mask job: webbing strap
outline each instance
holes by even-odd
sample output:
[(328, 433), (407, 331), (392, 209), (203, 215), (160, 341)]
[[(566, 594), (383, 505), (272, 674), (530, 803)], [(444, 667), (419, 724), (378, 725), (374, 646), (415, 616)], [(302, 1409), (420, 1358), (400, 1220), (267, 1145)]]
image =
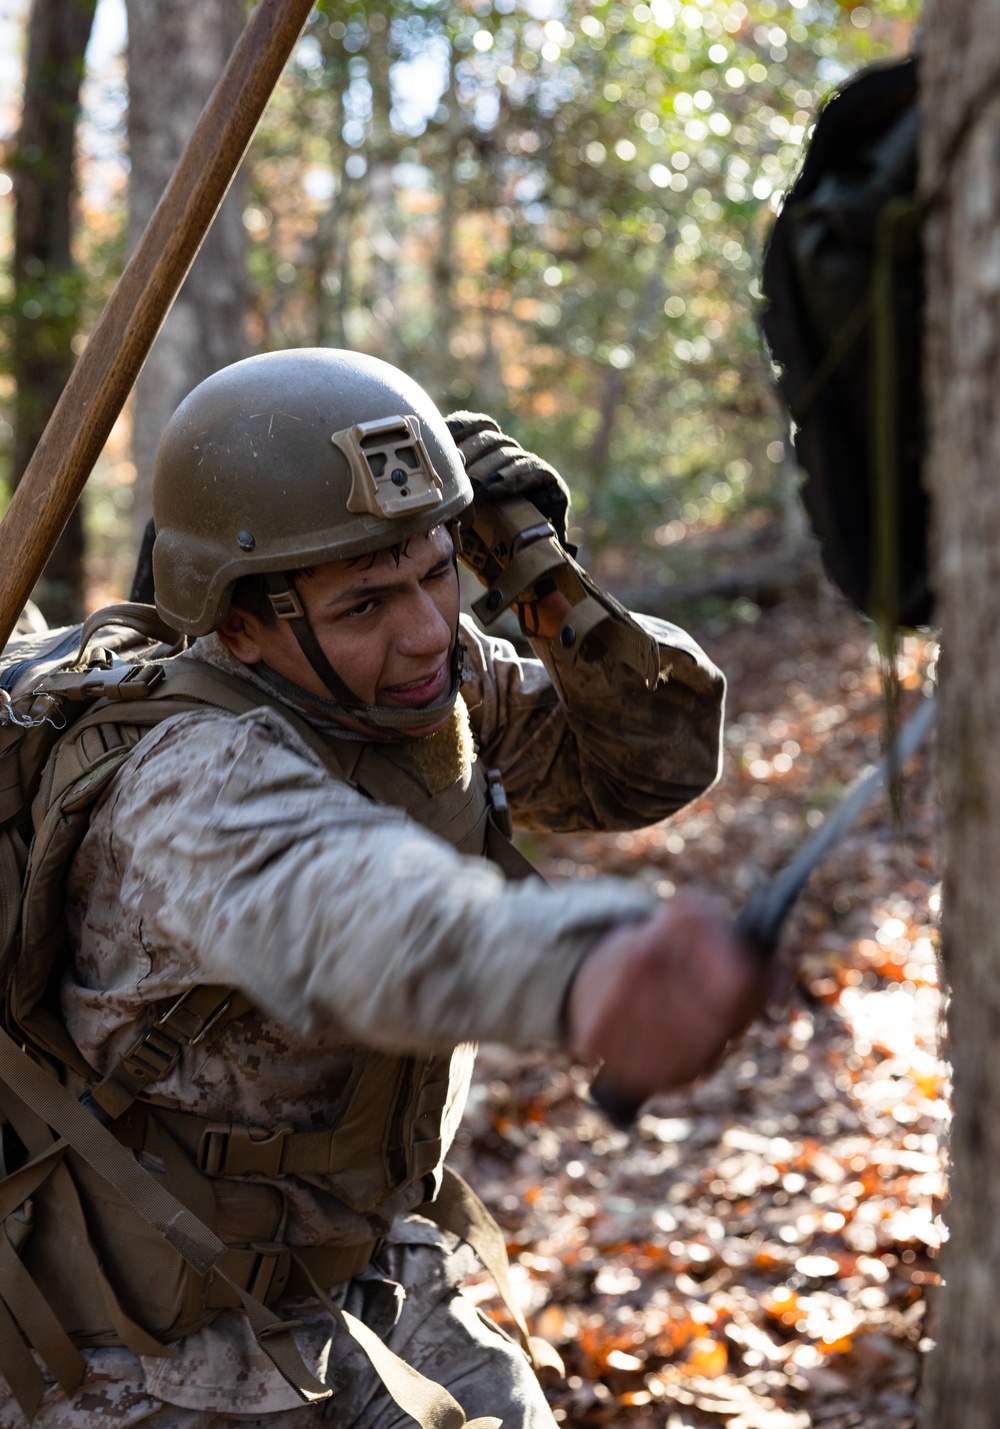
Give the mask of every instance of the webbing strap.
[(146, 637), (176, 648), (184, 642), (184, 636), (164, 623), (155, 606), (129, 602), (120, 602), (105, 607), (91, 614), (81, 625), (79, 650), (81, 657), (95, 634), (104, 627), (117, 625), (124, 626)]
[(52, 1147), (53, 1137), (49, 1127), (38, 1117), (33, 1114), (2, 1080), (0, 1080), (0, 1113), (11, 1125), (32, 1160)]
[[(67, 1244), (83, 1262), (74, 1268), (97, 1283), (110, 1321), (121, 1342), (136, 1354), (172, 1357), (175, 1352), (156, 1341), (124, 1313), (89, 1241), (87, 1228), (74, 1184), (61, 1159), (69, 1145), (61, 1139), (0, 1185), (5, 1207), (20, 1205), (45, 1180), (50, 1179), (68, 1230)], [(65, 1387), (74, 1381), (74, 1364), (58, 1335), (48, 1334), (50, 1309), (29, 1277), (20, 1295), (12, 1293), (27, 1272), (15, 1255), (16, 1269), (3, 1265), (3, 1295), (0, 1299), (0, 1370), (28, 1418), (33, 1416), (45, 1385), (3, 1300), (9, 1300), (30, 1339)], [(32, 1336), (29, 1328), (33, 1321), (38, 1332)]]
[(219, 1265), (227, 1249), (224, 1243), (148, 1173), (128, 1150), (53, 1078), (45, 1074), (7, 1034), (0, 1030), (0, 1075), (23, 1101), (45, 1121), (134, 1208), (201, 1277), (215, 1271), (236, 1293), (262, 1349), (292, 1386), (308, 1401), (330, 1397), (331, 1391), (309, 1372), (302, 1360), (291, 1333), (292, 1322), (283, 1322), (240, 1286), (231, 1281)]
[(84, 1360), (26, 1269), (9, 1237), (9, 1219), (0, 1229), (0, 1297), (21, 1328), (30, 1343), (51, 1371), (67, 1396), (72, 1395), (82, 1381), (86, 1368)]
[(365, 1352), (383, 1383), (395, 1401), (425, 1429), (502, 1429), (502, 1420), (494, 1416), (482, 1416), (467, 1421), (464, 1412), (447, 1390), (428, 1379), (392, 1352), (372, 1330), (361, 1321), (343, 1311), (341, 1315), (344, 1326)]
[(7, 1308), (0, 1299), (0, 1372), (6, 1380), (13, 1395), (25, 1416), (29, 1421), (34, 1417), (44, 1394), (44, 1379)]
[(200, 1275), (207, 1275), (225, 1251), (225, 1244), (205, 1227), (142, 1167), (123, 1146), (51, 1076), (42, 1071), (4, 1031), (0, 1030), (0, 1074), (18, 1096), (52, 1127), (132, 1205)]
[(165, 663), (166, 677), (155, 697), (157, 704), (177, 696), (186, 696), (204, 705), (218, 708), (238, 716), (265, 707), (277, 710), (295, 729), (307, 744), (335, 774), (340, 772), (336, 756), (329, 743), (305, 719), (290, 708), (287, 702), (267, 695), (242, 678), (200, 661), (183, 659)]
[(4, 1220), (26, 1201), (39, 1186), (53, 1174), (55, 1167), (65, 1155), (69, 1147), (64, 1139), (52, 1141), (46, 1150), (0, 1182), (0, 1220)]
[(315, 1279), (306, 1260), (293, 1250), (293, 1258), (315, 1294), (341, 1328), (349, 1334), (363, 1350), (390, 1396), (399, 1408), (416, 1420), (422, 1429), (502, 1429), (502, 1420), (491, 1416), (467, 1420), (463, 1410), (448, 1390), (425, 1377), (398, 1356), (364, 1323), (340, 1308), (330, 1297), (321, 1283)]
[[(551, 576), (572, 605), (552, 646), (554, 657), (567, 664), (576, 661), (588, 633), (602, 625), (601, 638), (608, 650), (640, 675), (650, 689), (660, 676), (659, 649), (655, 638), (646, 633), (626, 608), (602, 589), (557, 541), (550, 527), (531, 503), (517, 497), (497, 502), (476, 502), (473, 533), (481, 545), (468, 553), (482, 580), (490, 579), (489, 589), (473, 603), (473, 612), (487, 626), (512, 604), (529, 598), (533, 588), (544, 576)], [(492, 576), (499, 564), (501, 574)]]
[(510, 881), (524, 880), (531, 877), (540, 878), (539, 872), (506, 836), (491, 818), (487, 821), (486, 855)]
[(554, 1348), (543, 1339), (531, 1336), (525, 1318), (515, 1298), (509, 1275), (509, 1260), (500, 1228), (476, 1193), (460, 1175), (448, 1166), (444, 1166), (442, 1184), (436, 1200), (418, 1207), (418, 1213), (457, 1235), (468, 1243), (494, 1282), (505, 1306), (516, 1326), (519, 1338), (536, 1371), (543, 1367), (555, 1369), (560, 1375), (566, 1374), (563, 1362)]
[(485, 594), (472, 603), (473, 611), (485, 625), (489, 625), (520, 596), (525, 594), (544, 576), (566, 564), (568, 557), (552, 535), (535, 541), (514, 552), (504, 569)]

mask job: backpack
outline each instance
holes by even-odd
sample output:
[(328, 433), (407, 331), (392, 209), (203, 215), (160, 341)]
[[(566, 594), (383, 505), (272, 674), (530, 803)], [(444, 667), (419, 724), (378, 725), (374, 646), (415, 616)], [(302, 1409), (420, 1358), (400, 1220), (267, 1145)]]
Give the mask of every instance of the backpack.
[[(31, 809), (44, 767), (56, 743), (74, 721), (101, 698), (125, 700), (146, 695), (157, 681), (156, 666), (146, 663), (177, 651), (177, 634), (166, 627), (153, 607), (120, 605), (104, 609), (79, 626), (50, 630), (34, 618), (19, 622), (18, 631), (0, 655), (0, 992), (6, 992), (20, 916), (20, 898), (32, 835)], [(102, 764), (108, 781), (122, 760)], [(93, 783), (94, 799), (100, 793), (96, 777)]]
[(774, 225), (764, 261), (762, 285), (766, 303), (761, 326), (779, 372), (778, 385), (796, 427), (794, 450), (805, 473), (802, 495), (829, 576), (858, 608), (885, 627), (926, 624), (932, 615), (927, 552), (928, 500), (919, 479), (926, 440), (921, 381), (924, 287), (920, 205), (916, 198), (919, 120), (917, 60), (912, 58), (866, 70), (846, 84), (821, 111), (799, 175)]

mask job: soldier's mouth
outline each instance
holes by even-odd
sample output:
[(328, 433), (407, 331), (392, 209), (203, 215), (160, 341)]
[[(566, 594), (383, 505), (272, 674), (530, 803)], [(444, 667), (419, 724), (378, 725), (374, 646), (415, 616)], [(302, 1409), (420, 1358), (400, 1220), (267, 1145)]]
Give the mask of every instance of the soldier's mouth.
[(448, 668), (446, 663), (442, 663), (431, 675), (422, 677), (415, 681), (386, 687), (385, 695), (391, 703), (412, 706), (418, 706), (431, 703), (441, 695), (447, 685)]

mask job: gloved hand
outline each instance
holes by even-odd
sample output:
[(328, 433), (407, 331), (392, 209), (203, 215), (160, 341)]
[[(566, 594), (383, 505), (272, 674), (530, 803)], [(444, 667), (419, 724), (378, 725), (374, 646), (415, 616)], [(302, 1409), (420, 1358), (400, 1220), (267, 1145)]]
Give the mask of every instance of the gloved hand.
[(557, 659), (574, 662), (585, 644), (590, 652), (610, 651), (638, 673), (649, 688), (660, 678), (659, 645), (617, 601), (599, 589), (575, 560), (576, 547), (567, 541), (566, 525), (571, 494), (554, 468), (501, 432), (495, 420), (484, 414), (456, 412), (445, 419), (464, 460), (474, 490), (471, 511), (463, 515), (458, 536), (459, 556), (488, 589), (471, 607), (487, 627), (509, 606), (515, 605), (525, 633), (550, 641)]
[(536, 455), (525, 451), (516, 441), (502, 432), (494, 419), (485, 414), (458, 411), (446, 418), (447, 425), (466, 462), (466, 469), (477, 498), (497, 503), (517, 496), (528, 500), (552, 526), (561, 545), (572, 555), (576, 554), (576, 547), (567, 541), (567, 520), (571, 494), (564, 480), (551, 465)]

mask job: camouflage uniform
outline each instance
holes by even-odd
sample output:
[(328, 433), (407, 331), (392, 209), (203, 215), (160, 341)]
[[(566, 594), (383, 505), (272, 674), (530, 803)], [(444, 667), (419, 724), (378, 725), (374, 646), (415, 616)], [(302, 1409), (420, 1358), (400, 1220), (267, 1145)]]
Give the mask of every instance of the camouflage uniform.
[[(175, 715), (147, 734), (97, 809), (71, 871), (67, 900), (77, 962), (61, 994), (66, 1025), (84, 1057), (103, 1073), (134, 1039), (146, 1006), (202, 982), (237, 987), (255, 1007), (188, 1049), (153, 1100), (211, 1118), (260, 1124), (320, 1122), (331, 1113), (353, 1045), (455, 1054), (449, 1143), (461, 1112), (476, 1039), (522, 1046), (563, 1046), (562, 1007), (578, 962), (602, 930), (645, 913), (655, 900), (641, 886), (610, 878), (549, 887), (536, 880), (511, 884), (487, 861), (465, 857), (393, 808), (375, 803), (333, 778), (281, 714), (264, 708), (239, 719), (216, 711)], [(674, 625), (643, 619), (661, 647), (661, 677), (653, 690), (611, 657), (556, 669), (544, 641), (536, 641), (537, 660), (521, 660), (510, 646), (461, 626), (473, 672), (463, 691), (479, 758), (501, 770), (517, 824), (526, 829), (615, 829), (647, 825), (668, 815), (710, 785), (717, 771), (724, 680), (696, 645)], [(285, 1177), (286, 1243), (304, 1245), (386, 1236), (374, 1265), (336, 1292), (339, 1301), (385, 1336), (390, 1347), (455, 1393), (464, 1408), (531, 1429), (553, 1422), (522, 1353), (456, 1292), (470, 1261), (454, 1239), (411, 1212), (426, 1196), (420, 1183), (363, 1217), (312, 1177)], [(70, 1404), (53, 1385), (35, 1422), (44, 1429), (141, 1424), (174, 1429), (231, 1423), (387, 1425), (404, 1422), (353, 1345), (331, 1344), (331, 1318), (318, 1302), (284, 1301), (279, 1312), (304, 1322), (296, 1337), (309, 1369), (338, 1388), (332, 1402), (305, 1406), (259, 1351), (241, 1315), (228, 1311), (178, 1345), (177, 1359), (140, 1360), (124, 1349), (88, 1350), (89, 1376)], [(200, 660), (255, 681), (212, 634), (179, 658)], [(24, 1423), (14, 1401), (0, 1398), (1, 1429)]]

